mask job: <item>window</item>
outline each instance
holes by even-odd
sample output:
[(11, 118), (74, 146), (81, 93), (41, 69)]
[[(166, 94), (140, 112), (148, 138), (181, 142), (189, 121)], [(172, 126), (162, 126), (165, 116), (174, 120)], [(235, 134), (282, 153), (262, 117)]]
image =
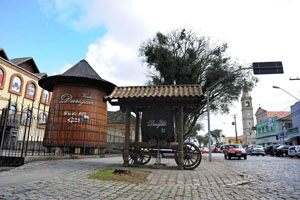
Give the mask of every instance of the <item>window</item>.
[(10, 105), (9, 112), (8, 114), (10, 115), (14, 115), (16, 113), (17, 109), (15, 105)]
[(29, 99), (35, 100), (36, 92), (36, 88), (37, 88), (35, 83), (31, 81), (27, 83), (26, 88), (26, 93), (25, 97)]
[(45, 125), (46, 123), (46, 121), (47, 117), (45, 113), (40, 113), (39, 118), (39, 124), (41, 125)]
[(250, 102), (248, 101), (245, 102), (245, 107), (250, 107)]
[(30, 111), (32, 110), (25, 110), (22, 117), (22, 124), (24, 125), (28, 124), (26, 125), (30, 125), (32, 112)]
[(50, 95), (49, 91), (45, 90), (43, 90), (41, 98), (41, 103), (47, 104), (51, 103), (49, 102), (50, 100)]
[(19, 93), (21, 88), (21, 83), (22, 83), (20, 78), (17, 76), (15, 77), (14, 77), (11, 89), (14, 91)]
[(13, 74), (11, 77), (10, 83), (9, 92), (19, 95), (22, 95), (23, 79), (21, 75), (17, 74)]
[(35, 93), (35, 85), (33, 83), (30, 83), (29, 87), (28, 85), (28, 89), (27, 92), (28, 96), (32, 96), (33, 97)]
[(3, 89), (4, 88), (5, 80), (5, 74), (6, 76), (4, 68), (0, 67), (0, 89)]

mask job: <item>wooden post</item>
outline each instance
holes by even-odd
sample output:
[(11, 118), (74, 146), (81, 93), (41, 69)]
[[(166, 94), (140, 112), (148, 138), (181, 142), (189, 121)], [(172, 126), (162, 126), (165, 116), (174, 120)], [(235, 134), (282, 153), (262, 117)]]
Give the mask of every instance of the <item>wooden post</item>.
[(137, 110), (136, 115), (136, 119), (135, 134), (135, 142), (139, 142), (139, 132), (140, 126), (139, 128), (140, 120), (140, 114)]
[(126, 109), (126, 120), (125, 137), (125, 146), (123, 154), (124, 162), (123, 166), (128, 167), (129, 165), (129, 159), (128, 157), (129, 149), (130, 129), (130, 111), (128, 107)]
[(179, 163), (179, 169), (181, 170), (185, 169), (183, 167), (183, 155), (184, 157), (183, 152), (183, 106), (180, 106), (178, 112), (179, 116), (178, 117), (178, 128), (177, 133), (178, 141), (178, 145), (179, 161), (178, 159)]

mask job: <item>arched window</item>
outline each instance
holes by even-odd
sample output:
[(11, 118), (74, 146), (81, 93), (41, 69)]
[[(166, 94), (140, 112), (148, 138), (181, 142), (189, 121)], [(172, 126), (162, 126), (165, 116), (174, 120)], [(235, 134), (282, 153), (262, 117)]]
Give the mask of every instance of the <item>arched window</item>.
[(50, 103), (50, 92), (46, 90), (43, 90), (41, 98), (41, 103), (48, 104)]
[(22, 117), (22, 124), (24, 125), (28, 124), (26, 125), (30, 125), (31, 118), (32, 114), (31, 110), (25, 110)]
[(15, 105), (10, 105), (9, 112), (8, 111), (9, 115), (14, 115), (16, 113), (17, 109)]
[(39, 124), (42, 125), (46, 124), (46, 121), (47, 117), (45, 113), (40, 113), (39, 118)]
[(26, 92), (25, 97), (29, 99), (35, 100), (37, 86), (36, 85), (34, 82), (31, 81), (27, 83), (26, 88)]
[(5, 82), (5, 78), (6, 74), (4, 68), (0, 67), (0, 89), (3, 89), (4, 87)]
[(13, 74), (11, 77), (10, 83), (9, 92), (19, 95), (22, 95), (23, 79), (21, 75), (17, 74)]
[(19, 94), (21, 87), (21, 83), (22, 85), (21, 79), (17, 76), (15, 76), (13, 80), (12, 87), (11, 86), (12, 91), (18, 92)]
[(248, 101), (245, 102), (245, 107), (250, 107), (250, 102)]
[(27, 90), (28, 94), (28, 96), (32, 96), (33, 97), (35, 93), (35, 89), (36, 89), (34, 84), (32, 83), (30, 83)]

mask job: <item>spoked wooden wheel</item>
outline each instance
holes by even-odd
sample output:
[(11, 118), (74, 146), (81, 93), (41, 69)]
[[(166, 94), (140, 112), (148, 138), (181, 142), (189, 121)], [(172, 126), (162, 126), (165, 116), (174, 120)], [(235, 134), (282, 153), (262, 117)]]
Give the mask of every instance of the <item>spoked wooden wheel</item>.
[[(149, 162), (151, 158), (151, 156), (148, 150), (142, 149), (138, 147), (132, 147), (129, 149), (128, 160), (130, 165), (136, 164), (137, 165), (143, 165)], [(124, 160), (124, 157), (123, 158)]]
[(143, 150), (143, 154), (141, 158), (140, 159), (142, 165), (144, 165), (148, 163), (150, 161), (151, 157), (150, 151), (147, 149), (143, 149), (142, 152)]
[[(184, 156), (183, 161), (183, 168), (189, 170), (196, 169), (194, 168), (198, 167), (201, 162), (202, 158), (201, 152), (199, 148), (194, 144), (190, 143), (184, 143), (183, 152)], [(179, 155), (177, 151), (176, 155), (175, 160), (177, 164), (178, 165), (179, 165), (179, 161), (178, 159)]]

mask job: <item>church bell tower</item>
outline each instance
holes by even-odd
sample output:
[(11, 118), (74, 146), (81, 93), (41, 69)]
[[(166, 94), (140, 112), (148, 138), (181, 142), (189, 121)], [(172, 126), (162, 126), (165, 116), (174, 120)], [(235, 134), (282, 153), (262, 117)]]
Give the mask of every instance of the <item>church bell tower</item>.
[(252, 128), (254, 125), (253, 109), (252, 104), (252, 99), (249, 93), (244, 91), (241, 99), (242, 111), (243, 130), (244, 141), (243, 144), (246, 145), (255, 144), (256, 142), (255, 137), (255, 133), (252, 129)]

